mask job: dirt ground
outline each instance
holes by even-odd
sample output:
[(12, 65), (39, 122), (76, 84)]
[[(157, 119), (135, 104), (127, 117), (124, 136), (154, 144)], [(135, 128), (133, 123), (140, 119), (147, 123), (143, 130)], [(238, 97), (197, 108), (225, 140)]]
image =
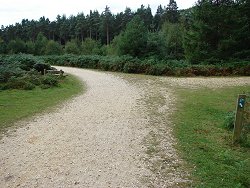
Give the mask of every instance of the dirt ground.
[(250, 77), (240, 78), (173, 78), (123, 74), (117, 73), (110, 73), (63, 67), (63, 71), (77, 76), (86, 83), (87, 91), (68, 101), (50, 113), (37, 115), (29, 120), (16, 123), (21, 127), (11, 131), (0, 140), (0, 187), (81, 187), (189, 187), (192, 182), (189, 179), (189, 174), (185, 168), (185, 163), (178, 154), (175, 148), (176, 141), (172, 134), (173, 127), (170, 117), (173, 111), (176, 100), (173, 96), (173, 87), (187, 87), (191, 88), (204, 87), (212, 88), (225, 86), (244, 85), (250, 85)]

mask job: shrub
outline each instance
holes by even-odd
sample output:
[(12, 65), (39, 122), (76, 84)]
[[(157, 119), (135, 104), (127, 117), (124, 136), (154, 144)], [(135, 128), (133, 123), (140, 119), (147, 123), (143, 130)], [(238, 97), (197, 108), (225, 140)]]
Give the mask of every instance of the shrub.
[(9, 52), (9, 53), (14, 54), (21, 53), (25, 53), (26, 51), (26, 47), (25, 42), (20, 39), (15, 39), (17, 40), (11, 40), (8, 45), (7, 48)]
[(25, 71), (30, 71), (33, 67), (33, 65), (37, 63), (43, 61), (39, 59), (39, 60), (35, 57), (31, 55), (18, 54), (20, 55), (3, 56), (1, 58), (2, 61), (6, 64), (12, 65), (15, 64), (15, 66), (20, 68)]
[(39, 86), (41, 83), (41, 75), (36, 71), (31, 71), (26, 74), (26, 75), (31, 83), (37, 86)]
[(11, 77), (8, 83), (4, 85), (6, 86), (2, 89), (18, 89), (31, 90), (35, 88), (35, 85), (30, 82), (24, 77)]
[(51, 86), (49, 87), (54, 86), (58, 86), (59, 82), (56, 76), (52, 75), (46, 75), (44, 76), (43, 77), (41, 83), (44, 85)]
[(184, 60), (160, 60), (154, 57), (143, 59), (134, 58), (128, 55), (124, 56), (111, 56), (89, 55), (80, 55), (80, 56), (69, 54), (61, 56), (45, 56), (39, 57), (47, 63), (53, 63), (54, 65), (67, 66), (71, 66), (75, 67), (86, 68), (99, 69), (109, 71), (117, 71), (129, 73), (139, 73), (156, 75), (173, 76), (231, 76), (229, 75), (245, 76), (250, 75), (250, 61), (233, 62), (229, 62), (221, 64), (212, 65), (204, 63), (203, 64), (195, 65), (188, 63)]
[(51, 69), (50, 65), (49, 64), (45, 64), (43, 59), (30, 55), (18, 54), (20, 55), (2, 56), (0, 54), (0, 90), (13, 89), (32, 89), (36, 87), (34, 86), (39, 86), (42, 84), (48, 85), (45, 87), (53, 87), (58, 85), (58, 80), (60, 79), (59, 77), (49, 78), (49, 76), (42, 76), (39, 72), (43, 73), (44, 68), (45, 69)]
[(86, 38), (85, 41), (84, 40), (81, 46), (82, 54), (88, 55), (95, 54), (99, 54), (101, 53), (100, 49), (101, 45), (100, 42), (94, 40), (90, 38)]
[(11, 64), (4, 63), (0, 64), (0, 83), (4, 83), (8, 82), (9, 79), (14, 76), (14, 77), (18, 77), (23, 75), (24, 73), (24, 72), (20, 67), (16, 67), (16, 64)]
[(68, 54), (79, 54), (80, 52), (79, 48), (76, 41), (74, 40), (67, 42), (65, 46), (65, 52)]
[(27, 41), (26, 44), (26, 49), (27, 47), (26, 52), (29, 54), (34, 54), (35, 52), (35, 43), (32, 41)]
[(58, 55), (62, 54), (62, 47), (59, 43), (52, 40), (50, 40), (47, 44), (45, 48), (45, 54), (48, 55)]
[(42, 89), (48, 89), (52, 87), (49, 85), (41, 84), (40, 87)]
[(123, 72), (128, 73), (140, 73), (140, 64), (137, 62), (129, 62), (125, 64), (123, 70)]
[(42, 74), (44, 74), (44, 70), (47, 69), (45, 70), (50, 70), (51, 68), (49, 64), (42, 63), (39, 63), (35, 64), (33, 68)]
[(31, 90), (35, 88), (35, 85), (30, 82), (26, 82), (23, 86), (23, 88), (21, 89), (27, 90)]

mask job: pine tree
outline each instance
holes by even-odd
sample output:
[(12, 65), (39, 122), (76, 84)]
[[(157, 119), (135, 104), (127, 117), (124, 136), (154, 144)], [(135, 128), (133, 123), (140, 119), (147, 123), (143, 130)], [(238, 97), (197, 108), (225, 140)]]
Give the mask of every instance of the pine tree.
[(105, 29), (106, 33), (106, 44), (109, 45), (110, 41), (110, 32), (111, 24), (112, 14), (109, 7), (107, 6), (106, 6), (104, 11), (103, 12), (103, 25)]
[(235, 11), (235, 4), (233, 0), (200, 0), (197, 4), (193, 11), (192, 17), (193, 23), (185, 38), (185, 50), (186, 58), (193, 63), (198, 63), (204, 61), (215, 63), (230, 58), (235, 51), (235, 45), (237, 42), (235, 39), (235, 31), (238, 26), (237, 21), (238, 17)]
[(149, 5), (146, 9), (144, 5), (140, 5), (142, 6), (138, 9), (137, 8), (137, 13), (136, 11), (135, 15), (138, 15), (144, 23), (145, 25), (148, 29), (148, 30), (152, 30), (153, 18), (152, 12), (150, 7)]
[(78, 14), (76, 20), (76, 27), (75, 31), (76, 37), (77, 38), (82, 42), (84, 41), (86, 29), (87, 27), (85, 15), (82, 13), (80, 14)]
[(125, 31), (119, 35), (117, 47), (118, 47), (119, 55), (130, 55), (136, 57), (140, 57), (144, 55), (145, 54), (145, 50), (147, 43), (147, 37), (146, 32), (147, 34), (147, 29), (142, 19), (138, 15), (134, 17), (128, 24)]
[(177, 23), (179, 20), (180, 15), (179, 13), (177, 4), (175, 0), (170, 0), (169, 4), (167, 6), (165, 13), (165, 20), (171, 23)]
[(155, 15), (154, 18), (155, 29), (158, 31), (159, 31), (163, 23), (163, 20), (164, 10), (160, 4), (158, 7)]

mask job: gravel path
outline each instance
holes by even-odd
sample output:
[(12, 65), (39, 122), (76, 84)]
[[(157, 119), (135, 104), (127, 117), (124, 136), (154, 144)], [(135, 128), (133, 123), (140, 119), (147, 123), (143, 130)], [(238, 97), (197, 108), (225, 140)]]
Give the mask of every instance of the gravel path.
[[(172, 136), (172, 126), (169, 115), (173, 112), (172, 108), (175, 100), (172, 96), (172, 84), (182, 87), (182, 81), (174, 78), (169, 79), (160, 77), (143, 76), (105, 73), (73, 68), (63, 68), (64, 71), (75, 75), (87, 83), (87, 92), (67, 102), (59, 108), (48, 114), (42, 114), (24, 122), (18, 122), (23, 125), (10, 134), (12, 136), (5, 136), (0, 142), (0, 187), (109, 187), (187, 187), (189, 183), (188, 174), (183, 167), (184, 163), (179, 157), (174, 146), (176, 141)], [(198, 80), (196, 85), (192, 79), (191, 87), (201, 85), (206, 82)], [(240, 85), (250, 84), (249, 78), (244, 78)], [(232, 85), (238, 82), (236, 77)], [(185, 87), (189, 84), (183, 80)], [(207, 81), (208, 85), (212, 82)]]

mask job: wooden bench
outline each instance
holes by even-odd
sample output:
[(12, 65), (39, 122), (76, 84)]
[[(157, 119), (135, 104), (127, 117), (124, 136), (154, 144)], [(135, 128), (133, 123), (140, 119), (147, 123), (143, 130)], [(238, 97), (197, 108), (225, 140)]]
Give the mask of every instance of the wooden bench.
[(46, 75), (47, 73), (50, 74), (56, 75), (59, 76), (63, 76), (64, 72), (63, 70), (46, 70), (44, 71)]

